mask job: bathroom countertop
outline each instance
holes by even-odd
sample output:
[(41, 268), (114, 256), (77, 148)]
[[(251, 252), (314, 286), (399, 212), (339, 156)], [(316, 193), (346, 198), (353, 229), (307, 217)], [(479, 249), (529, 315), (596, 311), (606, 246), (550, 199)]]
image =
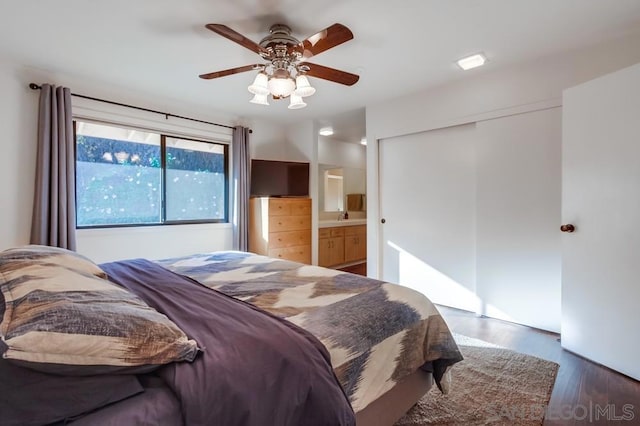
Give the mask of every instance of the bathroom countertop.
[(318, 227), (321, 228), (332, 227), (347, 226), (366, 225), (368, 219), (364, 218), (365, 219), (354, 219), (332, 220), (320, 220), (318, 223)]

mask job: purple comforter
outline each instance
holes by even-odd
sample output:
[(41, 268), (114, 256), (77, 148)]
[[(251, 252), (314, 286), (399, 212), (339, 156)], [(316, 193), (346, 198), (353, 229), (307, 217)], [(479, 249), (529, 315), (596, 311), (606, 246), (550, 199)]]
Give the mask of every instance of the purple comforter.
[(169, 317), (204, 349), (192, 363), (175, 363), (162, 367), (153, 374), (161, 378), (175, 396), (179, 404), (184, 424), (191, 425), (257, 426), (278, 425), (355, 425), (355, 417), (347, 399), (333, 372), (328, 354), (324, 346), (311, 334), (287, 321), (282, 320), (251, 305), (205, 287), (195, 281), (169, 271), (154, 263), (140, 259), (101, 264), (112, 281), (127, 288), (156, 309)]

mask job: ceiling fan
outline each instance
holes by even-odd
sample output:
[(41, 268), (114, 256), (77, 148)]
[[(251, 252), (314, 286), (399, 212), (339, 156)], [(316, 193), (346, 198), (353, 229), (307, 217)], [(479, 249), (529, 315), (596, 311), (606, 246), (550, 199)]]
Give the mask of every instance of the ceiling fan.
[(353, 33), (344, 25), (336, 23), (301, 41), (291, 35), (291, 28), (282, 24), (271, 25), (270, 33), (258, 44), (223, 24), (207, 24), (206, 28), (258, 54), (265, 62), (261, 64), (253, 64), (199, 75), (203, 79), (212, 79), (254, 70), (259, 70), (254, 82), (247, 89), (255, 96), (250, 102), (268, 106), (268, 95), (275, 99), (290, 97), (289, 109), (305, 108), (306, 104), (302, 98), (312, 95), (315, 91), (308, 81), (307, 76), (315, 77), (349, 86), (353, 85), (359, 80), (359, 76), (343, 71), (307, 62), (308, 59), (354, 38)]

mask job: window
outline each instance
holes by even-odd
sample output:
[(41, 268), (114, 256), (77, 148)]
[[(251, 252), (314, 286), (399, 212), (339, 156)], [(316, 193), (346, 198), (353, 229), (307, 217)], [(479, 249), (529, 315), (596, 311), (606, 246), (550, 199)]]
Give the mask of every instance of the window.
[(92, 227), (211, 222), (227, 222), (228, 213), (228, 147), (224, 144), (180, 138), (147, 131), (81, 121), (76, 121), (76, 207), (78, 228)]

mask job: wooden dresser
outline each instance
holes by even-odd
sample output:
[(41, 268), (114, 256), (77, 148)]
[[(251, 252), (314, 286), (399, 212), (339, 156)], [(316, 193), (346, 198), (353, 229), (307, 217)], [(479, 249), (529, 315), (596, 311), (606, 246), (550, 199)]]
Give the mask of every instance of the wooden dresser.
[(257, 197), (250, 199), (249, 224), (249, 251), (271, 257), (284, 259), (307, 264), (311, 264), (311, 198), (283, 198)]

